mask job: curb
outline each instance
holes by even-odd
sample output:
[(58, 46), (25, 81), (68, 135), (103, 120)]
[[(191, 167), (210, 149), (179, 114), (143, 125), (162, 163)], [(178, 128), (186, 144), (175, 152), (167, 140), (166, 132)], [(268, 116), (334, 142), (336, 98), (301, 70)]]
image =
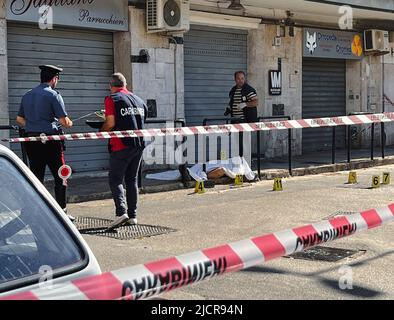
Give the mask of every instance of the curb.
[[(317, 166), (306, 168), (298, 168), (292, 170), (292, 177), (293, 177), (322, 174), (323, 173), (332, 173), (336, 172), (356, 170), (387, 165), (394, 164), (394, 157), (384, 158), (386, 159), (364, 160), (357, 160), (350, 163), (342, 163), (331, 165), (325, 165)], [(289, 178), (290, 175), (287, 169), (281, 169), (279, 170), (265, 170), (261, 172), (261, 180), (271, 180), (275, 178)]]
[(68, 201), (67, 199), (67, 203), (71, 204), (87, 202), (93, 201), (104, 200), (112, 199), (112, 193), (108, 191), (108, 192), (97, 193), (86, 195), (67, 195)]

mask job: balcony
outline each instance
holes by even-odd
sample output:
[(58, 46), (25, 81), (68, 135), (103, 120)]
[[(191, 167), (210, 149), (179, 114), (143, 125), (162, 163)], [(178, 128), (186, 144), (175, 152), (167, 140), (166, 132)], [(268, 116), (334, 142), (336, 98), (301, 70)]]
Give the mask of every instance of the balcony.
[(292, 21), (299, 25), (303, 25), (338, 28), (338, 22), (341, 15), (338, 10), (340, 5), (349, 5), (353, 7), (354, 29), (361, 31), (370, 28), (389, 30), (394, 31), (394, 0), (240, 0), (243, 10), (233, 10), (229, 9), (232, 0), (191, 0), (191, 9), (197, 11), (202, 11), (223, 14), (261, 18), (264, 20), (285, 20), (290, 12)]
[(371, 10), (382, 11), (386, 11), (394, 13), (394, 1), (392, 0), (307, 0), (305, 1), (324, 3), (324, 4), (345, 5), (349, 5), (355, 7), (355, 8)]

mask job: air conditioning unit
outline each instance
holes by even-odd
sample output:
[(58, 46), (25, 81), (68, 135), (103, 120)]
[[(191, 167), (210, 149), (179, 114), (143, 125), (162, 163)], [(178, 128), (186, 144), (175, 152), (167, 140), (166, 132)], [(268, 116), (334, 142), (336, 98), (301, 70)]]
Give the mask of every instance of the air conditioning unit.
[(147, 29), (149, 33), (158, 32), (185, 32), (189, 30), (190, 26), (189, 18), (190, 12), (190, 0), (147, 0), (146, 13), (147, 25)]
[(389, 33), (390, 32), (381, 30), (372, 29), (370, 30), (366, 30), (364, 33), (365, 52), (367, 53), (369, 52), (386, 53), (390, 52), (389, 39)]

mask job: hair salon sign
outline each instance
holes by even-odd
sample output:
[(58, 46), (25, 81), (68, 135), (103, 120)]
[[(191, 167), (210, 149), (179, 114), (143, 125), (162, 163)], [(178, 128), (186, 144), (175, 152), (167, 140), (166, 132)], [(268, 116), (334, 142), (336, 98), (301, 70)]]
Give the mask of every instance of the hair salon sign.
[(28, 22), (41, 24), (43, 21), (52, 20), (54, 26), (68, 26), (84, 28), (104, 29), (114, 31), (128, 31), (128, 5), (127, 0), (7, 0), (7, 20), (11, 21)]

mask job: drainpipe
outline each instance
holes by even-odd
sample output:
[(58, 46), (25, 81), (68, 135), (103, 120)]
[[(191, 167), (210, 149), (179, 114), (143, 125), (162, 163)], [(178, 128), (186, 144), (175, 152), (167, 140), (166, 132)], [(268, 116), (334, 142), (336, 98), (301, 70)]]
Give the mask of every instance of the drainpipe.
[(386, 112), (385, 111), (385, 64), (384, 54), (382, 57), (382, 113)]
[(175, 45), (174, 52), (174, 78), (175, 96), (175, 105), (174, 120), (175, 122), (178, 118), (177, 119), (178, 109), (178, 95), (177, 76), (177, 41), (173, 36), (169, 36), (169, 40), (171, 40), (174, 44)]

